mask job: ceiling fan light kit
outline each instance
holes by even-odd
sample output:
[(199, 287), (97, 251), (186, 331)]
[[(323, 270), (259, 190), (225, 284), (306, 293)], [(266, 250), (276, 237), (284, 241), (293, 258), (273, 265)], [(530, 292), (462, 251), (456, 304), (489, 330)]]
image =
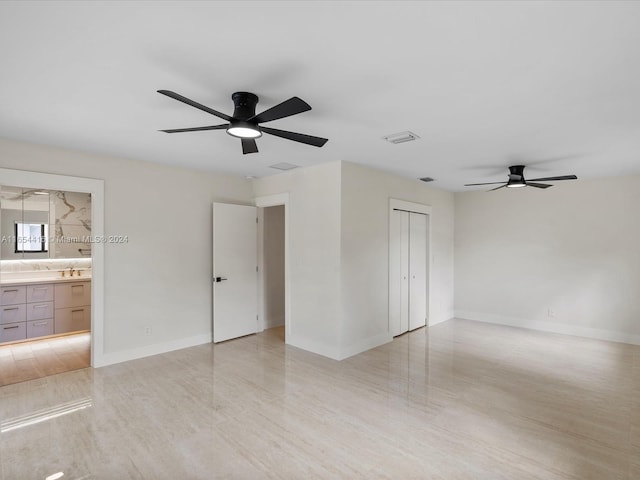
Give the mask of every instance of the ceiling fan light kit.
[(233, 116), (224, 114), (169, 90), (158, 90), (159, 93), (201, 110), (225, 120), (230, 123), (210, 126), (177, 129), (161, 130), (166, 133), (176, 133), (211, 130), (219, 130), (224, 129), (229, 135), (241, 139), (243, 154), (258, 153), (258, 148), (255, 139), (261, 137), (263, 133), (318, 147), (322, 147), (329, 139), (265, 127), (261, 127), (259, 124), (287, 117), (311, 110), (310, 106), (300, 98), (294, 97), (256, 115), (255, 110), (259, 99), (257, 95), (249, 92), (235, 92), (231, 97), (234, 103), (234, 111)]
[(499, 186), (488, 191), (492, 191), (507, 187), (508, 188), (534, 187), (536, 188), (545, 189), (554, 186), (550, 184), (538, 183), (535, 182), (546, 181), (551, 181), (574, 180), (578, 179), (576, 175), (568, 175), (549, 177), (538, 178), (527, 181), (524, 176), (524, 165), (517, 165), (508, 167), (509, 169), (508, 181), (504, 182), (491, 182), (471, 184), (465, 184), (464, 186), (497, 185), (499, 184)]
[(249, 122), (238, 121), (231, 124), (227, 130), (228, 134), (237, 138), (258, 138), (262, 136), (262, 134), (258, 126), (249, 123)]

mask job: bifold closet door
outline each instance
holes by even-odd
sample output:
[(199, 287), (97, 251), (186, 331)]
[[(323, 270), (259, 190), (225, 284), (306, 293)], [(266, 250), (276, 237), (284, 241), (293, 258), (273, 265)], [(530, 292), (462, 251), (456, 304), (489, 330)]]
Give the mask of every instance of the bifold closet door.
[(409, 287), (409, 324), (408, 329), (412, 330), (426, 325), (427, 312), (427, 216), (423, 214), (413, 213), (409, 213), (409, 258), (408, 265)]
[(399, 335), (407, 331), (409, 326), (409, 212), (394, 210), (391, 217), (390, 234), (390, 260), (389, 311), (390, 331), (393, 337)]
[(427, 309), (427, 242), (428, 236), (426, 215), (406, 211), (394, 210), (391, 217), (390, 254), (390, 309), (389, 313), (391, 334), (395, 336), (426, 325)]

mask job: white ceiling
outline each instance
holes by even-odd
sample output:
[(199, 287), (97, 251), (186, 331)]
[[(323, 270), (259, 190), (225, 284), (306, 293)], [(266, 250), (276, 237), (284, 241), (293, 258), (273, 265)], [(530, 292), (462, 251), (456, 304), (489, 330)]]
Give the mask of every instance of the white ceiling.
[[(280, 173), (267, 167), (280, 161), (306, 166), (337, 160), (356, 162), (412, 178), (434, 176), (436, 187), (460, 192), (464, 183), (504, 180), (508, 164), (528, 164), (528, 177), (573, 174), (583, 178), (640, 173), (640, 2), (363, 2), (6, 2), (0, 2), (0, 137), (218, 172), (258, 176)], [(295, 95), (310, 103), (314, 110), (273, 122), (268, 126), (330, 138), (322, 149), (266, 135), (258, 140), (259, 154), (242, 155), (240, 142), (222, 131), (164, 134), (156, 130), (224, 123), (219, 119), (157, 93), (158, 89), (172, 90), (225, 113), (233, 113), (232, 92), (247, 90), (260, 96), (259, 112)], [(422, 137), (417, 141), (393, 146), (381, 137), (409, 129)]]

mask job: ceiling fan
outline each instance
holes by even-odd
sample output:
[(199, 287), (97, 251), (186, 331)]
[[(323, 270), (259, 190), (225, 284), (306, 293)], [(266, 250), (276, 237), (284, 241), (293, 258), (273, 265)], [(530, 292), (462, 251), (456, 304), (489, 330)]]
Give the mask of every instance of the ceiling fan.
[(167, 133), (174, 133), (213, 130), (225, 130), (230, 135), (241, 139), (243, 154), (257, 153), (258, 149), (255, 139), (265, 133), (305, 144), (321, 147), (329, 140), (327, 139), (288, 131), (265, 127), (260, 124), (283, 118), (311, 110), (310, 106), (300, 98), (293, 97), (279, 104), (256, 115), (255, 111), (259, 96), (248, 92), (235, 92), (231, 97), (234, 103), (235, 108), (232, 116), (226, 115), (169, 90), (158, 90), (159, 93), (211, 114), (229, 122), (224, 124), (201, 127), (161, 130)]
[(509, 170), (508, 181), (504, 182), (492, 182), (484, 183), (466, 184), (463, 186), (471, 186), (486, 185), (503, 184), (488, 191), (492, 191), (506, 187), (511, 188), (524, 187), (529, 186), (544, 189), (554, 186), (553, 185), (542, 183), (537, 183), (535, 182), (568, 180), (577, 180), (577, 175), (569, 175), (538, 178), (532, 179), (529, 181), (525, 180), (523, 173), (525, 166), (523, 165), (517, 165), (515, 166), (508, 166)]

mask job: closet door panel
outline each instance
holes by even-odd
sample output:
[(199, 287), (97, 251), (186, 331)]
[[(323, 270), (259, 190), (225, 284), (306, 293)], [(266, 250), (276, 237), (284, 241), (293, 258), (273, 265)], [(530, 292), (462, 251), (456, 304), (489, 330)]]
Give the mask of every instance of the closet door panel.
[(408, 245), (409, 237), (409, 212), (394, 210), (391, 217), (390, 236), (390, 290), (389, 307), (390, 329), (392, 336), (397, 336), (408, 331), (409, 315), (409, 274), (408, 267), (409, 249)]
[(426, 255), (427, 251), (427, 219), (426, 215), (414, 213), (409, 213), (409, 260), (408, 265), (409, 287), (409, 322), (408, 329), (412, 330), (426, 325), (427, 312), (427, 259)]
[(410, 238), (410, 213), (402, 211), (401, 216), (400, 245), (400, 261), (401, 265), (400, 276), (400, 333), (406, 333), (409, 329), (410, 307), (410, 273), (409, 268), (410, 248), (409, 244)]
[(389, 329), (392, 336), (396, 336), (402, 333), (400, 324), (401, 294), (401, 253), (401, 214), (404, 212), (393, 210), (390, 220), (390, 240), (389, 256)]

